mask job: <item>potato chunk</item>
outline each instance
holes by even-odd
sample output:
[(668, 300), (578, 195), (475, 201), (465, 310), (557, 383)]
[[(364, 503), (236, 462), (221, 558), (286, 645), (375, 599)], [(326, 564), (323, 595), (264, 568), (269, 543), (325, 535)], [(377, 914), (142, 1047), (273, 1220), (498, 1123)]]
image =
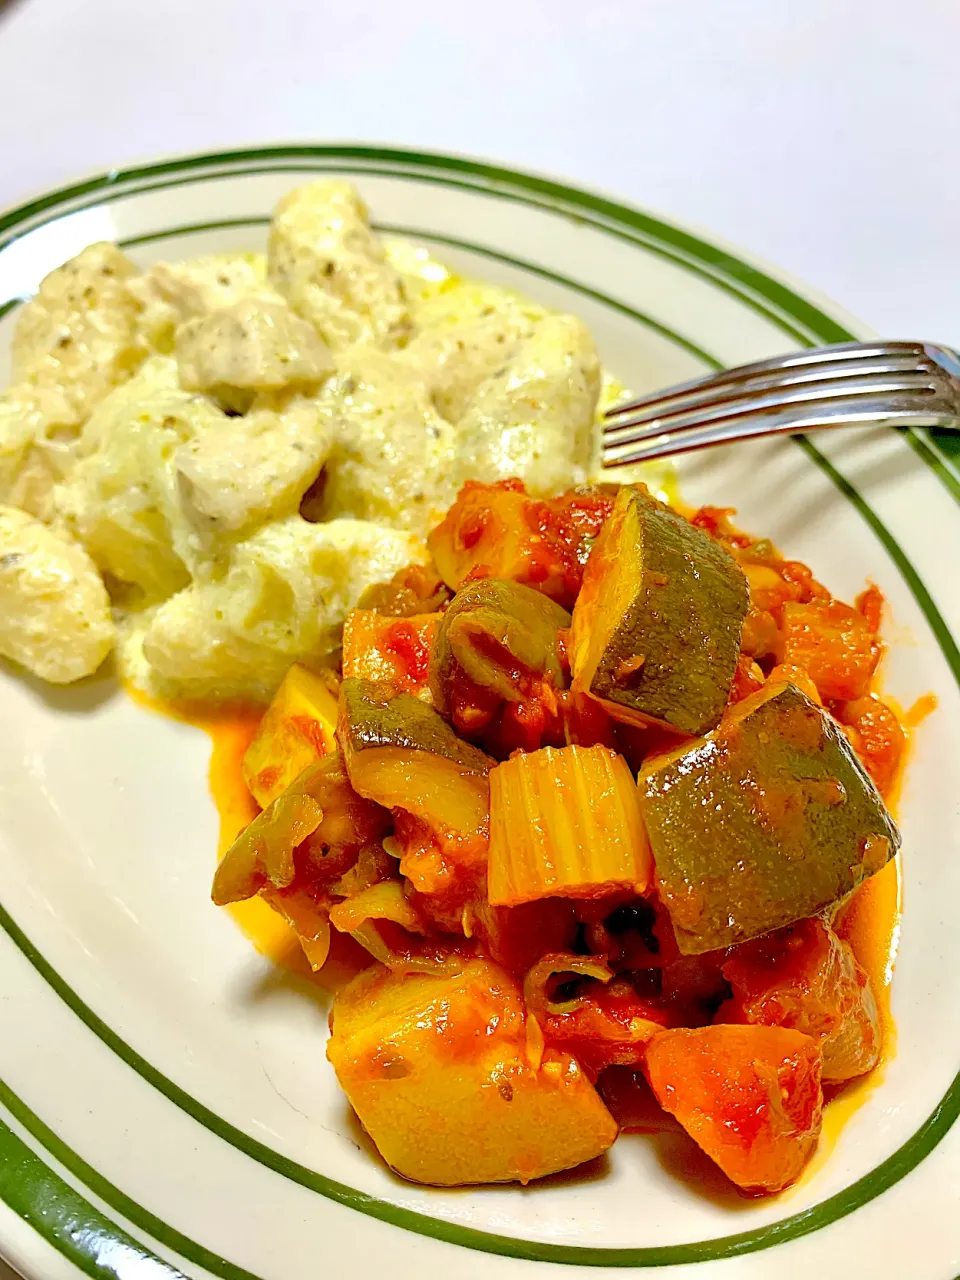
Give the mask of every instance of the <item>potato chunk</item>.
[(401, 357), (429, 387), (432, 400), (442, 416), (451, 423), (459, 422), (479, 386), (514, 356), (521, 342), (533, 332), (533, 323), (519, 306), (506, 306), (502, 304), (493, 314), (465, 323), (427, 328), (417, 335), (402, 352)]
[(605, 1152), (615, 1139), (618, 1127), (574, 1058), (564, 1053), (548, 1052), (538, 1065), (527, 1058), (525, 1014), (519, 991), (507, 974), (489, 961), (475, 959), (454, 976), (391, 973), (379, 964), (363, 972), (338, 994), (334, 1004), (328, 1056), (353, 1107), (387, 1163), (409, 1180), (440, 1186), (532, 1180), (580, 1164)]
[(159, 262), (127, 282), (127, 290), (141, 308), (138, 324), (141, 340), (157, 353), (168, 354), (173, 351), (176, 328), (183, 322), (235, 304), (247, 298), (281, 302), (280, 296), (267, 284), (266, 255), (247, 252), (204, 255), (184, 262)]
[(198, 532), (213, 535), (235, 534), (254, 525), (295, 513), (306, 490), (317, 478), (329, 454), (332, 441), (332, 426), (312, 398), (289, 392), (259, 394), (243, 417), (225, 417), (184, 443), (175, 454), (174, 466), (183, 507)]
[(321, 677), (296, 663), (290, 669), (273, 699), (243, 759), (243, 774), (248, 787), (259, 805), (264, 809), (284, 791), (308, 765), (336, 749), (335, 735), (338, 710), (338, 699)]
[(344, 625), (342, 671), (343, 677), (391, 683), (399, 692), (413, 694), (429, 702), (431, 697), (428, 685), (429, 660), (442, 614), (435, 612), (399, 617), (385, 615), (370, 609), (355, 609), (348, 615)]
[(320, 662), (338, 646), (344, 618), (366, 588), (385, 579), (402, 566), (424, 557), (420, 543), (409, 535), (360, 521), (338, 520), (312, 525), (296, 514), (260, 528), (232, 549), (225, 575), (193, 583), (154, 612), (143, 640), (143, 654), (156, 673), (192, 696), (271, 697), (293, 662)]
[(98, 407), (86, 425), (78, 445), (79, 458), (67, 480), (56, 490), (56, 508), (101, 569), (123, 582), (136, 584), (150, 597), (161, 599), (187, 584), (197, 544), (196, 533), (181, 504), (173, 462), (183, 443), (227, 420), (224, 414), (208, 399), (179, 389), (174, 361), (160, 356), (151, 358), (126, 385), (113, 391)]
[(73, 411), (58, 392), (21, 384), (0, 393), (0, 502), (23, 509), (47, 521), (54, 513), (53, 487), (72, 463), (71, 428), (66, 427), (67, 441), (60, 440), (61, 429), (72, 421)]
[(80, 546), (64, 538), (22, 510), (0, 506), (0, 654), (19, 663), (44, 680), (59, 684), (73, 682), (96, 671), (113, 647), (115, 636), (107, 593), (93, 563)]
[(341, 362), (339, 375), (326, 386), (319, 399), (334, 421), (335, 441), (326, 471), (322, 510), (323, 519), (346, 515), (423, 532), (443, 515), (455, 496), (451, 476), (454, 430), (435, 410), (425, 388), (395, 356), (367, 348), (352, 353)]

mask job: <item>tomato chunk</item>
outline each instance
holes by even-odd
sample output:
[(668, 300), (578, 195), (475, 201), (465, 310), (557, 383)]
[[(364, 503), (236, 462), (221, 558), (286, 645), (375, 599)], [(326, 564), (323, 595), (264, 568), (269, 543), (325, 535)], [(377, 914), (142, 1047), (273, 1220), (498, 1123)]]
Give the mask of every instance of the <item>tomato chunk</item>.
[(861, 613), (842, 602), (814, 600), (807, 604), (791, 603), (784, 605), (781, 662), (805, 669), (824, 700), (853, 700), (865, 695), (880, 658), (881, 649), (875, 633)]
[(427, 698), (428, 665), (441, 614), (431, 613), (400, 617), (386, 616), (371, 610), (355, 609), (348, 614), (344, 625), (342, 670), (344, 678), (355, 677), (371, 680), (389, 682), (399, 692)]
[(508, 579), (533, 587), (566, 607), (571, 607), (582, 583), (583, 571), (592, 543), (613, 507), (615, 486), (586, 486), (545, 501), (528, 496), (520, 480), (509, 480), (488, 484), (468, 480), (445, 517), (427, 539), (441, 577), (453, 590), (470, 580), (489, 577)]
[(639, 1065), (643, 1060), (645, 1045), (671, 1021), (669, 1012), (662, 1001), (641, 999), (626, 980), (621, 979), (584, 997), (567, 1012), (546, 1014), (541, 1020), (546, 1043), (572, 1054), (594, 1077), (611, 1065)]
[(838, 720), (848, 729), (848, 734), (854, 747), (881, 794), (889, 795), (897, 778), (906, 740), (903, 729), (891, 708), (873, 694), (864, 697), (842, 705), (837, 711)]
[(660, 1033), (647, 1047), (645, 1071), (660, 1105), (677, 1119), (695, 1141), (739, 1188), (753, 1194), (777, 1192), (796, 1180), (816, 1146), (822, 1120), (821, 1055), (816, 1041), (800, 1032), (779, 1027), (716, 1025), (693, 1029), (679, 1028)]
[(821, 919), (811, 918), (736, 948), (721, 968), (734, 993), (717, 1011), (717, 1021), (777, 1025), (801, 1031), (820, 1042), (823, 1058), (822, 1079), (837, 1083), (868, 1072), (878, 1061), (881, 1037), (877, 1008), (869, 981), (850, 949)]

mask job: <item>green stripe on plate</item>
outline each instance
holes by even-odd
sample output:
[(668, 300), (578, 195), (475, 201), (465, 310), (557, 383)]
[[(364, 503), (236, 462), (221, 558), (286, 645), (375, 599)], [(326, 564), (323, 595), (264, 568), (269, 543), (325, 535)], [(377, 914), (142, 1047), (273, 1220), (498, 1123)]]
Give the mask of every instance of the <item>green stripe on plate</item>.
[[(638, 209), (545, 178), (461, 158), (381, 148), (331, 145), (269, 148), (195, 156), (109, 173), (48, 194), (0, 217), (0, 248), (60, 215), (35, 221), (41, 213), (73, 201), (72, 212), (144, 192), (250, 174), (319, 171), (387, 176), (457, 188), (560, 213), (675, 262), (765, 316), (801, 344), (848, 340), (848, 331), (806, 299), (737, 256)], [(21, 226), (34, 219), (33, 227)]]
[[(745, 1254), (805, 1235), (845, 1216), (886, 1190), (917, 1165), (942, 1138), (960, 1113), (960, 1075), (919, 1130), (879, 1167), (827, 1201), (767, 1227), (706, 1241), (669, 1246), (611, 1249), (546, 1244), (495, 1235), (416, 1213), (347, 1187), (280, 1155), (214, 1114), (168, 1079), (109, 1028), (53, 969), (1, 906), (0, 925), (64, 1002), (117, 1055), (181, 1109), (236, 1148), (276, 1172), (343, 1205), (406, 1229), (448, 1242), (506, 1256), (581, 1265), (649, 1267), (692, 1263)], [(733, 294), (803, 343), (847, 340), (851, 334), (798, 295), (729, 254), (635, 210), (541, 179), (453, 158), (432, 157), (362, 148), (285, 148), (269, 152), (239, 153), (173, 162), (94, 180), (24, 207), (21, 217), (44, 211), (80, 194), (97, 192), (99, 200), (129, 193), (117, 187), (122, 181), (272, 155), (308, 159), (363, 156), (368, 162), (359, 172), (385, 172), (453, 184), (452, 180), (385, 169), (374, 162), (382, 157), (455, 170), (515, 187), (512, 191), (489, 190), (488, 194), (540, 204), (528, 195), (532, 190), (574, 203), (579, 219), (677, 261)], [(927, 618), (955, 676), (960, 683), (960, 654), (928, 591), (898, 544), (853, 485), (807, 440), (796, 442), (855, 506), (891, 556)], [(571, 280), (467, 241), (446, 241), (536, 272), (613, 307), (651, 327), (713, 367), (720, 366), (708, 353), (651, 318)], [(97, 1195), (147, 1232), (155, 1230), (158, 1220), (102, 1179)], [(179, 1238), (178, 1252), (202, 1248), (160, 1222), (160, 1229)], [(755, 293), (794, 316), (794, 325), (756, 301)], [(253, 169), (248, 165), (235, 172), (276, 171), (288, 168), (277, 163)], [(619, 224), (614, 227), (590, 218), (587, 209)], [(76, 1154), (68, 1153), (77, 1165), (99, 1178)], [(159, 232), (137, 238), (139, 243), (171, 234)], [(9, 214), (0, 227), (14, 227), (18, 218)], [(209, 229), (208, 224), (195, 224), (182, 231)], [(717, 270), (728, 274), (722, 283), (711, 274)], [(444, 237), (413, 231), (441, 243)], [(666, 252), (663, 243), (672, 244), (677, 252)]]
[(93, 1206), (45, 1164), (4, 1122), (0, 1119), (0, 1198), (44, 1239), (83, 1273), (97, 1280), (130, 1280), (134, 1273), (146, 1280), (187, 1280), (184, 1274), (151, 1252)]
[[(225, 1280), (258, 1280), (255, 1275), (199, 1245), (152, 1214), (103, 1177), (65, 1143), (0, 1079), (0, 1104), (57, 1161), (111, 1208), (148, 1234), (156, 1241)], [(43, 1166), (38, 1157), (0, 1120), (0, 1197), (8, 1203), (6, 1175), (15, 1180), (20, 1192), (20, 1204), (27, 1212), (21, 1214), (36, 1227), (36, 1216), (52, 1231), (60, 1224), (63, 1229), (57, 1234), (74, 1243), (78, 1236), (68, 1230), (77, 1219), (81, 1203), (90, 1217), (102, 1217), (97, 1209), (83, 1201), (79, 1194), (54, 1172)], [(96, 1230), (86, 1227), (80, 1235), (81, 1243), (112, 1238), (101, 1225)], [(7, 1175), (6, 1167), (10, 1151), (21, 1166), (20, 1172), (15, 1168)], [(164, 1267), (163, 1276), (178, 1277), (180, 1272), (156, 1259)], [(21, 1170), (27, 1158), (17, 1148), (23, 1148), (31, 1159), (29, 1177)], [(122, 1229), (111, 1222), (109, 1231), (123, 1235)], [(109, 1270), (90, 1272), (97, 1275), (114, 1273)], [(129, 1280), (129, 1272), (123, 1272), (123, 1280)], [(76, 1257), (68, 1255), (78, 1265), (82, 1265)]]
[[(340, 1204), (396, 1226), (437, 1240), (503, 1256), (572, 1265), (644, 1268), (686, 1264), (728, 1258), (765, 1249), (810, 1234), (846, 1216), (888, 1189), (919, 1164), (942, 1139), (960, 1113), (960, 1075), (917, 1132), (882, 1164), (838, 1194), (802, 1212), (762, 1228), (703, 1241), (664, 1246), (611, 1248), (559, 1245), (505, 1237), (417, 1213), (349, 1187), (282, 1156), (213, 1113), (150, 1064), (100, 1019), (42, 956), (4, 908), (0, 906), (0, 925), (44, 980), (99, 1039), (159, 1092), (217, 1136), (275, 1172)], [(106, 1203), (146, 1232), (153, 1234), (159, 1220), (91, 1170), (96, 1183), (87, 1183)], [(155, 1239), (181, 1242), (170, 1246), (186, 1257), (204, 1248), (163, 1223)], [(52, 1153), (86, 1182), (82, 1170), (91, 1168), (57, 1139), (60, 1149)], [(203, 1249), (209, 1269), (218, 1275), (216, 1256)], [(18, 1212), (30, 1206), (19, 1201), (11, 1206)], [(0, 1196), (9, 1203), (6, 1189), (0, 1181)]]
[[(541, 278), (571, 289), (620, 313), (652, 330), (712, 368), (719, 369), (722, 365), (695, 343), (650, 315), (568, 277), (523, 259), (478, 243), (420, 228), (392, 223), (377, 222), (372, 224), (377, 231), (457, 248), (481, 255), (490, 260), (522, 269)], [(269, 225), (269, 217), (252, 217), (186, 224), (121, 240), (118, 245), (125, 249), (160, 241), (213, 231)]]
[[(386, 148), (333, 144), (272, 147), (196, 155), (112, 172), (48, 193), (0, 216), (0, 250), (25, 232), (63, 215), (59, 211), (47, 219), (40, 216), (75, 201), (73, 211), (143, 192), (250, 173), (330, 171), (393, 176), (465, 189), (558, 212), (664, 257), (705, 279), (773, 323), (803, 347), (852, 340), (855, 336), (842, 324), (787, 286), (730, 252), (640, 210), (594, 193), (536, 175), (459, 157)], [(960, 501), (960, 475), (942, 461), (922, 437), (907, 429), (907, 441), (956, 499)], [(149, 233), (127, 243), (147, 243), (156, 237)], [(12, 298), (0, 311), (0, 319), (18, 300)]]

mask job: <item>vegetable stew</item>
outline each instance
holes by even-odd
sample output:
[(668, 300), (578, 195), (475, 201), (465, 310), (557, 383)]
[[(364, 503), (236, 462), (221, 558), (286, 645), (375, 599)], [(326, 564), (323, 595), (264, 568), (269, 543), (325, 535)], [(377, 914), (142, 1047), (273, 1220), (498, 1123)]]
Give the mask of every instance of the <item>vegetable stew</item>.
[(884, 1037), (875, 994), (838, 921), (853, 892), (897, 854), (900, 836), (883, 800), (895, 785), (906, 739), (896, 713), (875, 693), (883, 599), (871, 586), (851, 605), (834, 599), (805, 566), (734, 527), (729, 510), (674, 511), (638, 485), (582, 487), (552, 499), (534, 498), (513, 481), (468, 484), (429, 539), (433, 558), (370, 590), (346, 621), (340, 670), (290, 669), (247, 750), (243, 770), (256, 816), (223, 856), (213, 886), (218, 904), (259, 897), (293, 927), (314, 970), (326, 964), (331, 934), (350, 934), (370, 962), (334, 994), (328, 1057), (351, 1104), (386, 1162), (405, 1178), (434, 1185), (530, 1181), (603, 1155), (621, 1129), (610, 1100), (634, 1079), (746, 1195), (777, 1193), (798, 1177), (818, 1144), (825, 1095), (876, 1066)]

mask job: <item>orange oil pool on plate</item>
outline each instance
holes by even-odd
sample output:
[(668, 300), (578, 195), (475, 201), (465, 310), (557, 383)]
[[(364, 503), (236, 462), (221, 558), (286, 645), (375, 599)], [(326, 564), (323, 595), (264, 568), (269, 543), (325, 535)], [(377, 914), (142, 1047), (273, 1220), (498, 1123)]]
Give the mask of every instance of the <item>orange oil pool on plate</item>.
[[(203, 730), (211, 738), (212, 750), (208, 776), (211, 794), (219, 816), (218, 859), (223, 854), (243, 828), (258, 814), (259, 808), (247, 789), (242, 772), (242, 760), (263, 713), (263, 708), (236, 704), (213, 707), (190, 703), (165, 703), (150, 698), (127, 686), (127, 691), (138, 704), (150, 710)], [(304, 974), (310, 973), (295, 933), (289, 925), (259, 897), (225, 907), (259, 952), (274, 962)]]

